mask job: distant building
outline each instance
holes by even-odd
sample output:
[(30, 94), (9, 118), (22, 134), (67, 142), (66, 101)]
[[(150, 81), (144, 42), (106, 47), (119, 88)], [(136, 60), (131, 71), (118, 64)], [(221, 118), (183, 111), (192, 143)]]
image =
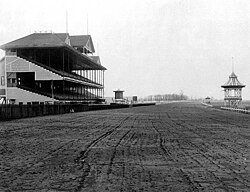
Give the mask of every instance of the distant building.
[(229, 80), (223, 85), (220, 87), (224, 88), (225, 95), (224, 100), (224, 105), (230, 107), (239, 107), (241, 105), (242, 97), (242, 88), (246, 86), (241, 83), (240, 83), (236, 76), (234, 72), (233, 71), (229, 77)]
[(115, 103), (124, 103), (125, 101), (125, 99), (123, 97), (123, 93), (124, 91), (117, 89), (119, 90), (113, 91), (115, 94)]
[(206, 97), (205, 100), (206, 105), (207, 104), (211, 104), (211, 98), (210, 97)]
[(138, 100), (137, 96), (133, 96), (132, 99), (133, 103), (136, 103)]
[(102, 102), (104, 99), (104, 71), (107, 69), (101, 65), (100, 58), (97, 56), (92, 56), (95, 51), (91, 36), (87, 35), (71, 36), (67, 33), (35, 33), (0, 46), (1, 49), (5, 50), (5, 56), (0, 61), (0, 75), (1, 79), (0, 90), (0, 98), (3, 98), (6, 103), (50, 102), (56, 101), (61, 102)]

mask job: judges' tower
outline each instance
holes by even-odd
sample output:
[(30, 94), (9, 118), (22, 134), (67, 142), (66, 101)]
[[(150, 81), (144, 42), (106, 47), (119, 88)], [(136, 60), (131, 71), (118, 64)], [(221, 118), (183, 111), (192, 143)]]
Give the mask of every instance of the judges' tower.
[(220, 87), (224, 88), (225, 95), (224, 100), (224, 105), (228, 107), (239, 107), (241, 105), (242, 97), (242, 88), (246, 86), (239, 82), (236, 75), (233, 71), (229, 77), (229, 80), (223, 85)]

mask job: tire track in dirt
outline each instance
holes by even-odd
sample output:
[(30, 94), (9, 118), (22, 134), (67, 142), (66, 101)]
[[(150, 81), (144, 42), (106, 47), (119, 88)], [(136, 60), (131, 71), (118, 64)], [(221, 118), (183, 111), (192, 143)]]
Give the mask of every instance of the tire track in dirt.
[(128, 130), (118, 141), (114, 147), (110, 160), (109, 165), (107, 172), (108, 178), (109, 180), (109, 175), (110, 175), (112, 171), (112, 167), (114, 163), (114, 159), (116, 155), (118, 146), (121, 144), (125, 137), (129, 134), (131, 130)]
[[(185, 156), (187, 156), (195, 162), (199, 164), (199, 166), (203, 167), (201, 162), (197, 161), (197, 159), (193, 158), (190, 154), (185, 152), (185, 149), (182, 148), (180, 142), (182, 140), (183, 140), (191, 146), (193, 144), (184, 138), (186, 137), (183, 138), (183, 134), (182, 133), (183, 129), (183, 125), (178, 122), (183, 120), (178, 117), (172, 118), (168, 113), (167, 115), (168, 119), (164, 119), (165, 122), (167, 122), (167, 124), (162, 121), (161, 124), (156, 124), (158, 125), (153, 127), (156, 128), (156, 127), (160, 128), (163, 128), (162, 125), (167, 126), (171, 125), (172, 126), (168, 127), (168, 131), (171, 131), (171, 135), (176, 135), (176, 138), (179, 138), (176, 140), (178, 143), (178, 151), (181, 151), (181, 153), (185, 153)], [(193, 181), (192, 180), (188, 175), (183, 168), (180, 168), (180, 170), (182, 173), (182, 174), (188, 183), (192, 185), (192, 189), (197, 191), (198, 190), (202, 187), (197, 182)], [(170, 152), (165, 149), (164, 144), (164, 139), (161, 139), (161, 143), (160, 145), (162, 149), (167, 155), (168, 156), (172, 157), (173, 161), (178, 162), (176, 158), (172, 156)], [(201, 155), (205, 155), (201, 152), (203, 151), (198, 151)], [(161, 120), (161, 115), (159, 115), (159, 119)], [(172, 121), (172, 124), (170, 124), (169, 120)], [(220, 181), (219, 177), (218, 179), (217, 177), (218, 181)], [(206, 155), (205, 158), (207, 158)], [(158, 132), (160, 133), (159, 130)]]
[[(20, 177), (24, 178), (26, 173), (30, 174), (29, 173), (29, 170), (33, 170), (36, 165), (40, 166), (47, 159), (53, 156), (58, 156), (55, 154), (60, 153), (62, 153), (62, 151), (67, 150), (69, 150), (72, 146), (73, 145), (79, 141), (79, 139), (72, 139), (55, 148), (46, 153), (41, 153), (42, 156), (41, 156), (33, 162), (27, 164), (27, 167), (22, 167), (22, 169), (18, 169), (15, 173), (11, 175), (7, 175), (7, 173), (2, 179), (9, 177), (8, 178), (8, 180), (20, 180)], [(88, 129), (88, 133), (83, 135), (86, 137), (100, 133), (103, 133), (103, 129), (105, 129), (110, 126), (110, 124), (105, 126), (104, 128), (103, 124), (106, 122), (102, 120), (100, 124), (95, 122), (100, 122), (95, 120), (95, 118), (91, 118), (88, 122), (88, 124), (93, 124), (93, 125), (97, 124), (96, 128), (100, 130), (92, 131), (92, 129)], [(34, 129), (34, 125), (29, 126), (21, 130), (22, 126), (22, 124), (20, 127), (8, 130), (7, 131), (11, 132), (12, 135), (18, 134), (19, 135), (17, 132), (22, 131), (26, 132), (27, 128), (31, 130)], [(56, 131), (52, 129), (54, 125), (51, 125), (51, 123), (42, 123), (40, 128), (37, 129), (45, 130), (46, 132), (42, 134), (44, 134), (48, 131), (50, 131), (50, 127), (51, 127), (51, 131)], [(107, 119), (106, 121), (109, 122), (108, 115), (102, 116), (103, 119)], [(77, 119), (81, 119), (80, 123), (81, 122), (82, 122), (89, 117), (82, 118), (80, 117)], [(40, 140), (38, 143), (31, 147), (34, 148), (38, 145), (40, 145)], [(65, 125), (64, 123), (62, 128), (67, 127), (68, 121)], [(33, 121), (35, 119), (28, 119), (27, 123), (29, 120)], [(20, 134), (21, 138), (24, 134)], [(6, 122), (12, 124), (14, 124), (10, 122)], [(73, 119), (70, 121), (74, 122)], [(9, 184), (6, 183), (7, 187)], [(40, 139), (38, 135), (37, 137)], [(6, 142), (8, 143), (8, 139)], [(54, 120), (53, 123), (55, 124)], [(56, 188), (59, 189), (60, 187)], [(80, 126), (79, 129), (80, 131)]]
[[(141, 180), (141, 182), (145, 182), (145, 178), (146, 180), (146, 182), (150, 183), (149, 189), (145, 188), (147, 187), (145, 186), (144, 185), (142, 189), (147, 191), (149, 190), (153, 190), (155, 183), (155, 181), (153, 181), (153, 175), (155, 174), (150, 171), (152, 170), (148, 170), (148, 167), (150, 166), (154, 166), (158, 165), (156, 164), (149, 165), (148, 163), (146, 164), (143, 162), (147, 161), (147, 157), (145, 155), (144, 151), (147, 150), (148, 150), (148, 146), (146, 142), (151, 140), (149, 132), (151, 132), (152, 128), (152, 127), (148, 125), (151, 125), (152, 123), (152, 119), (148, 118), (147, 118), (143, 120), (147, 122), (146, 125), (148, 126), (145, 126), (144, 131), (148, 134), (145, 134), (145, 136), (140, 138), (141, 140), (140, 145), (139, 145), (137, 150), (139, 161), (139, 165), (141, 169), (143, 174)], [(157, 147), (157, 142), (155, 144), (156, 146), (154, 147)], [(155, 139), (158, 140), (158, 138)], [(147, 149), (144, 149), (145, 148)]]
[[(108, 164), (107, 175), (107, 179), (109, 183), (110, 181), (110, 176), (112, 172), (112, 167), (113, 167), (115, 163), (114, 160), (116, 156), (117, 152), (117, 149), (121, 144), (127, 136), (131, 131), (131, 129), (127, 131), (119, 140), (114, 147), (110, 160)], [(123, 191), (124, 186), (125, 172), (125, 162), (118, 162), (118, 164), (116, 163), (120, 168), (121, 166), (122, 172), (122, 179), (120, 187), (120, 191)], [(123, 153), (120, 155), (124, 156), (124, 149), (121, 149), (121, 153)]]
[[(159, 131), (158, 127), (159, 127), (158, 123), (157, 126), (152, 121), (152, 128), (158, 133), (160, 140), (159, 145), (161, 149), (162, 150), (164, 155), (168, 157), (167, 160), (170, 157), (172, 161), (178, 164), (178, 160), (164, 147), (164, 139), (162, 135), (164, 135)], [(192, 191), (198, 191), (198, 188), (196, 183), (191, 180), (188, 176), (188, 174), (187, 176), (181, 167), (180, 166), (179, 170), (182, 176), (184, 181), (191, 187)], [(170, 131), (169, 128), (168, 131)], [(160, 121), (160, 118), (159, 119)], [(162, 122), (161, 123), (162, 125)]]
[[(235, 171), (228, 166), (226, 165), (222, 165), (214, 159), (211, 155), (204, 153), (204, 149), (202, 148), (198, 145), (186, 139), (185, 138), (185, 142), (186, 142), (191, 146), (192, 146), (197, 149), (198, 149), (198, 151), (204, 158), (208, 160), (213, 164), (222, 172), (226, 173), (230, 179), (231, 176), (235, 178), (238, 182), (244, 185), (245, 187), (250, 188), (249, 181), (240, 175)], [(193, 127), (195, 126), (194, 124), (190, 124), (186, 122), (185, 121), (182, 125), (182, 120), (178, 121), (177, 122), (178, 117), (172, 118), (169, 116), (171, 120), (174, 119), (176, 119), (172, 122), (174, 123), (178, 126), (174, 126), (177, 128), (183, 130), (187, 130), (193, 133), (194, 134), (198, 135), (204, 140), (206, 140), (202, 142), (210, 143), (208, 138), (198, 134)], [(207, 170), (209, 172), (216, 178), (224, 185), (223, 188), (228, 190), (232, 190), (231, 188), (226, 186), (223, 181), (214, 174), (214, 172)], [(225, 149), (225, 148), (230, 150), (233, 153), (237, 152), (237, 151), (225, 145), (222, 147), (221, 143), (217, 142), (217, 146), (221, 146), (221, 150)], [(226, 159), (227, 159), (227, 161), (230, 161), (230, 159), (228, 160), (228, 157), (222, 154), (220, 154), (221, 158)], [(188, 113), (179, 112), (181, 113), (178, 113), (179, 116), (184, 116)], [(193, 157), (188, 154), (185, 155), (189, 155), (192, 159)], [(186, 116), (186, 117), (190, 119), (190, 117)], [(230, 172), (232, 173), (228, 173), (228, 169)], [(182, 136), (183, 135), (180, 135), (180, 139)], [(174, 114), (175, 113), (171, 114), (174, 115)], [(196, 128), (198, 128), (197, 125)]]
[(16, 178), (20, 177), (24, 175), (30, 170), (37, 165), (44, 161), (48, 158), (54, 155), (62, 150), (64, 150), (65, 147), (66, 149), (73, 145), (74, 142), (77, 142), (77, 140), (71, 140), (58, 147), (54, 149), (49, 151), (46, 155), (38, 159), (32, 163), (28, 166), (23, 169), (17, 170), (16, 171), (13, 176), (12, 174), (9, 179), (10, 180), (14, 180), (14, 178)]
[(79, 164), (80, 168), (78, 169), (82, 169), (82, 175), (79, 181), (79, 186), (73, 191), (77, 192), (81, 191), (84, 186), (84, 182), (86, 178), (89, 174), (91, 168), (90, 164), (86, 161), (88, 157), (88, 155), (93, 147), (99, 142), (103, 140), (109, 136), (122, 126), (130, 117), (131, 116), (128, 116), (122, 120), (121, 121), (118, 125), (103, 134), (90, 142), (85, 148), (85, 150), (81, 151), (80, 154), (75, 160), (76, 163)]
[[(122, 132), (122, 136), (118, 135), (118, 141), (115, 142), (113, 146), (110, 147), (112, 152), (111, 151), (109, 162), (107, 163), (107, 167), (108, 165), (105, 175), (106, 173), (107, 182), (111, 184), (112, 182), (111, 174), (114, 172), (115, 174), (117, 171), (118, 170), (116, 169), (121, 170), (120, 176), (121, 174), (119, 190), (122, 191), (124, 190), (124, 184), (126, 179), (125, 172), (125, 168), (126, 170), (125, 164), (128, 163), (124, 161), (125, 159), (125, 149), (127, 152), (130, 148), (131, 143), (128, 141), (132, 140), (135, 134), (134, 131), (135, 127), (135, 123), (137, 120), (137, 116), (134, 116), (127, 120), (125, 128), (124, 126), (121, 131)], [(119, 151), (119, 158), (121, 158), (123, 159), (119, 161), (115, 161), (117, 154)], [(131, 120), (132, 122), (132, 123), (130, 122)], [(125, 129), (126, 131), (124, 132)]]
[[(72, 139), (74, 140), (70, 140), (59, 146), (49, 151), (42, 156), (37, 159), (33, 162), (28, 164), (27, 166), (21, 169), (16, 170), (14, 174), (10, 175), (8, 180), (14, 180), (24, 176), (24, 175), (36, 166), (42, 163), (47, 159), (51, 157), (56, 155), (57, 153), (61, 153), (62, 151), (67, 150), (72, 146), (80, 140), (78, 139)], [(16, 131), (25, 131), (26, 129), (30, 129), (34, 128), (34, 125), (30, 125), (32, 126), (25, 127), (24, 129), (20, 130), (20, 128), (10, 129), (6, 130), (6, 131), (11, 133), (12, 134), (17, 134)], [(90, 135), (95, 134), (99, 132), (101, 132), (104, 130), (98, 130), (84, 135), (87, 137)], [(40, 129), (48, 129), (48, 126), (46, 126), (51, 124), (49, 123), (45, 124), (42, 124)], [(93, 121), (90, 122), (94, 122), (94, 119)], [(3, 180), (5, 179), (3, 178), (2, 178)], [(6, 132), (5, 135), (6, 137)], [(11, 171), (12, 167), (10, 170)], [(55, 123), (54, 121), (53, 123)], [(8, 136), (8, 133), (7, 134)]]
[[(231, 123), (237, 124), (237, 119), (239, 119), (240, 128), (208, 118), (216, 118), (224, 120), (228, 114), (219, 115), (219, 111), (202, 108), (198, 105), (182, 103), (184, 104), (170, 104), (166, 106), (158, 106), (127, 109), (105, 113), (101, 112), (81, 115), (76, 113), (61, 122), (52, 124), (52, 120), (38, 130), (30, 128), (22, 132), (21, 127), (9, 134), (10, 138), (5, 140), (12, 151), (17, 144), (22, 144), (23, 149), (20, 154), (28, 150), (32, 150), (27, 153), (30, 164), (19, 164), (13, 166), (13, 170), (20, 168), (24, 171), (31, 165), (33, 166), (12, 182), (4, 183), (0, 181), (0, 190), (27, 191), (100, 191), (104, 192), (111, 191), (148, 191), (152, 192), (167, 191), (249, 191), (249, 164), (244, 164), (237, 171), (234, 166), (241, 164), (236, 161), (237, 156), (249, 154), (249, 132), (240, 132), (246, 130), (246, 125), (249, 120), (244, 122), (245, 118), (240, 116), (232, 119)], [(15, 156), (7, 153), (2, 153), (6, 159), (15, 160)], [(11, 179), (11, 172), (4, 171), (5, 163), (2, 170), (5, 175), (5, 179)], [(20, 155), (20, 159), (17, 163), (25, 161), (25, 156)], [(13, 144), (10, 140), (22, 140)], [(244, 171), (243, 166), (248, 166), (248, 170)], [(6, 166), (14, 165), (8, 162)], [(42, 130), (41, 135), (36, 134)], [(246, 137), (240, 137), (240, 133)], [(48, 140), (42, 140), (48, 136)], [(73, 119), (77, 117), (77, 122)]]

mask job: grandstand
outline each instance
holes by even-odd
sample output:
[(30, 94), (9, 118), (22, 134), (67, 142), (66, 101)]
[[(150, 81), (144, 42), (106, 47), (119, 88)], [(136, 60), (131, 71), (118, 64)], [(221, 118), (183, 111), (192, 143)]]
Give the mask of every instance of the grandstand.
[(95, 51), (91, 36), (87, 35), (70, 36), (68, 33), (34, 33), (0, 46), (5, 51), (5, 55), (0, 61), (0, 74), (1, 78), (0, 91), (0, 97), (4, 103), (13, 104), (65, 102), (96, 103), (104, 102), (104, 71), (107, 69), (101, 65), (99, 56), (94, 56)]

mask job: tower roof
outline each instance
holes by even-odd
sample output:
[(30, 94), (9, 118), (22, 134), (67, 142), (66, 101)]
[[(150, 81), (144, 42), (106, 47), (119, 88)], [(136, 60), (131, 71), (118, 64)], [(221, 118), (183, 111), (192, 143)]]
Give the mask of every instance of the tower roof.
[(98, 56), (90, 56), (90, 58), (91, 58), (97, 63), (101, 65), (100, 57)]
[(233, 71), (229, 77), (229, 80), (223, 85), (220, 87), (227, 88), (242, 88), (246, 86), (239, 82), (236, 75)]
[(119, 89), (114, 91), (112, 92), (124, 92), (124, 91)]
[(90, 35), (77, 35), (75, 36), (70, 36), (70, 40), (71, 46), (76, 47), (84, 47), (90, 49), (93, 54), (95, 51), (92, 39)]

